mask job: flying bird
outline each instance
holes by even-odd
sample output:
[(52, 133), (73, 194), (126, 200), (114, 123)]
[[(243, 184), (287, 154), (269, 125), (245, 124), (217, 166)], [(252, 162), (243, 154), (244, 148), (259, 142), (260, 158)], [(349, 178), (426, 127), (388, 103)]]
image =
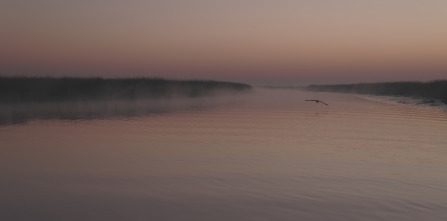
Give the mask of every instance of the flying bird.
[(307, 101), (312, 101), (317, 103), (321, 103), (327, 105), (328, 105), (328, 104), (320, 100), (314, 100), (316, 99), (312, 100), (304, 100)]

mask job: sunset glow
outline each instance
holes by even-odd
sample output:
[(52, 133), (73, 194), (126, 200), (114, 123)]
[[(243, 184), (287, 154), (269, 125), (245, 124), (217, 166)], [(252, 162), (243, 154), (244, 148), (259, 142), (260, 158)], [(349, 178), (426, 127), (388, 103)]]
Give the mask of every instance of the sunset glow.
[(2, 35), (0, 55), (0, 75), (89, 76), (118, 77), (137, 76), (176, 78), (184, 79), (193, 78), (240, 81), (256, 84), (294, 84), (402, 80), (431, 80), (447, 78), (447, 16), (445, 12), (447, 2), (438, 0), (418, 1), (391, 0), (387, 1), (291, 1), (287, 0), (273, 1), (258, 1), (246, 0), (235, 2), (208, 0), (181, 1), (177, 0), (163, 1), (106, 1), (102, 0), (84, 1), (15, 1), (7, 0), (0, 3)]

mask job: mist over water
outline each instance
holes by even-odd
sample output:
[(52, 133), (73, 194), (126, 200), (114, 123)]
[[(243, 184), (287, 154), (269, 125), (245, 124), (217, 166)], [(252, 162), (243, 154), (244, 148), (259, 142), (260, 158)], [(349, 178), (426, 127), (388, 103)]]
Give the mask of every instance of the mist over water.
[(98, 119), (127, 118), (138, 117), (156, 114), (168, 113), (187, 110), (194, 110), (206, 108), (213, 108), (238, 102), (250, 92), (241, 92), (239, 93), (221, 91), (213, 95), (194, 97), (147, 98), (123, 99), (99, 99), (70, 101), (44, 102), (0, 103), (0, 126), (12, 124), (22, 124), (34, 120), (81, 120)]
[[(207, 100), (199, 105), (167, 111), (125, 115), (118, 111), (112, 111), (99, 117), (82, 117), (86, 112), (80, 111), (76, 121), (60, 121), (70, 119), (54, 117), (41, 121), (30, 120), (27, 124), (3, 124), (0, 128), (0, 169), (1, 181), (0, 220), (443, 220), (447, 219), (447, 148), (447, 112), (443, 110), (382, 102), (352, 95), (309, 92), (294, 90), (273, 90), (256, 88), (253, 93), (216, 100)], [(307, 99), (318, 99), (328, 102), (329, 106), (303, 101)], [(124, 102), (116, 106), (131, 110)]]

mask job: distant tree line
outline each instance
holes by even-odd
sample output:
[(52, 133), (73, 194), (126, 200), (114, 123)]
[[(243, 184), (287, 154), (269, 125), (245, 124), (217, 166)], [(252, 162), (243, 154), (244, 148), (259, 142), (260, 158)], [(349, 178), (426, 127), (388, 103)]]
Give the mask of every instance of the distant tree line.
[(115, 79), (93, 78), (79, 78), (65, 77), (61, 78), (45, 77), (0, 77), (0, 102), (5, 103), (30, 102), (43, 102), (64, 101), (83, 100), (106, 99), (124, 99), (147, 98), (195, 97), (213, 95), (222, 92), (238, 92), (250, 90), (251, 86), (240, 83), (225, 82), (198, 80), (171, 80), (156, 78), (121, 78)]
[(392, 96), (404, 96), (420, 98), (425, 99), (433, 99), (438, 100), (444, 103), (447, 103), (447, 80), (437, 80), (439, 81), (423, 82), (398, 82), (376, 83), (367, 83), (349, 84), (327, 85), (310, 85), (305, 88), (312, 91), (320, 91), (335, 92), (350, 93), (371, 94), (375, 95)]

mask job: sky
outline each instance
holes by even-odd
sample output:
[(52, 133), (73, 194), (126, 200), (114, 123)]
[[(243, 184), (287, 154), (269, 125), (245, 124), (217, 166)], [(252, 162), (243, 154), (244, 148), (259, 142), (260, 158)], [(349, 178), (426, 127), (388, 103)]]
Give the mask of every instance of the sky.
[(256, 85), (290, 85), (394, 81), (428, 81), (438, 79), (447, 79), (447, 0), (286, 0), (243, 0), (233, 1), (211, 0), (86, 0), (1, 0), (0, 5), (0, 76), (78, 76), (123, 77), (160, 77), (174, 79), (205, 79), (244, 82)]

